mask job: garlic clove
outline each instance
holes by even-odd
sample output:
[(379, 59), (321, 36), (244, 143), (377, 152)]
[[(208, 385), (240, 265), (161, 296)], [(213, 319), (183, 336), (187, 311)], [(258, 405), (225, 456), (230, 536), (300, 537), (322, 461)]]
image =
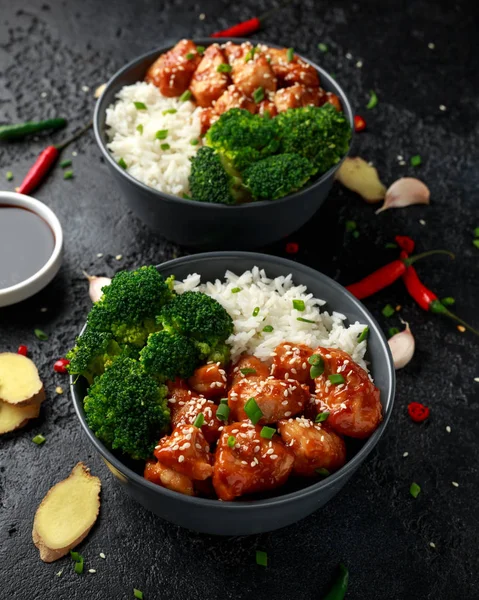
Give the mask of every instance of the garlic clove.
[(363, 159), (359, 157), (346, 157), (343, 162), (336, 175), (336, 179), (344, 186), (360, 195), (367, 203), (377, 203), (384, 199), (386, 192), (386, 188), (379, 178), (376, 168), (371, 165)]
[(388, 340), (388, 342), (393, 358), (394, 365), (396, 370), (405, 367), (411, 360), (414, 354), (415, 348), (415, 340), (408, 323), (405, 323), (406, 327), (404, 330), (396, 334)]
[(389, 188), (386, 193), (383, 206), (376, 211), (376, 214), (392, 208), (406, 207), (410, 205), (421, 204), (430, 204), (430, 192), (428, 187), (421, 181), (415, 178), (406, 178), (397, 179)]
[(89, 283), (89, 295), (91, 299), (94, 303), (98, 301), (103, 296), (102, 288), (111, 284), (111, 279), (106, 277), (99, 277), (90, 275), (84, 271), (83, 274), (88, 279)]

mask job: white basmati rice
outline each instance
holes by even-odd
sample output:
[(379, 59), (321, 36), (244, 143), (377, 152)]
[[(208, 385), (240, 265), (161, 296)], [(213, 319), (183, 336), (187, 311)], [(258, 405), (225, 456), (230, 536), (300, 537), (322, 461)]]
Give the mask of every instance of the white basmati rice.
[[(367, 341), (358, 342), (358, 337), (367, 325), (357, 322), (349, 325), (345, 324), (346, 316), (340, 313), (319, 310), (326, 302), (313, 297), (304, 285), (295, 286), (291, 275), (269, 279), (264, 271), (255, 266), (251, 271), (247, 271), (239, 276), (229, 270), (225, 273), (225, 281), (206, 282), (202, 284), (200, 275), (192, 274), (182, 281), (175, 282), (175, 292), (180, 293), (187, 291), (201, 291), (216, 299), (230, 314), (234, 322), (234, 332), (228, 341), (232, 350), (232, 359), (236, 360), (244, 352), (255, 355), (262, 360), (269, 360), (276, 346), (285, 341), (305, 344), (312, 348), (322, 346), (342, 349), (351, 355), (352, 359), (367, 370), (367, 366), (364, 357), (367, 347)], [(303, 300), (306, 310), (300, 311), (293, 308), (292, 300)], [(273, 327), (272, 333), (262, 331), (267, 324)], [(253, 316), (256, 307), (260, 307), (257, 316)], [(298, 318), (306, 319), (312, 323), (298, 321)], [(239, 287), (240, 291), (232, 292)]]
[[(191, 144), (192, 140), (198, 140), (201, 132), (200, 111), (193, 103), (163, 96), (153, 84), (139, 82), (132, 85), (123, 87), (117, 95), (118, 100), (106, 110), (106, 118), (107, 132), (110, 142), (107, 146), (116, 161), (123, 159), (127, 166), (127, 171), (138, 180), (155, 189), (177, 195), (187, 193), (189, 188), (188, 179), (190, 172), (190, 157), (195, 154), (199, 146)], [(156, 139), (156, 133), (163, 130), (168, 130), (165, 139)], [(136, 108), (134, 102), (142, 102), (147, 106), (146, 110)], [(163, 114), (170, 109), (177, 112)], [(168, 143), (169, 149), (160, 148)]]

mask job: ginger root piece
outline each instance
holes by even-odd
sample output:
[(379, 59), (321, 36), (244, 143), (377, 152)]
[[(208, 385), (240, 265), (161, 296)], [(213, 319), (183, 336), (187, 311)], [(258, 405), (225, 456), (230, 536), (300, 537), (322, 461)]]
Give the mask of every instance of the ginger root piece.
[(0, 354), (0, 400), (13, 405), (22, 406), (40, 403), (45, 399), (45, 394), (43, 385), (39, 377), (37, 368), (32, 360), (20, 354), (6, 352)]
[(40, 402), (24, 406), (20, 405), (15, 405), (0, 401), (0, 435), (16, 430), (25, 426), (30, 419), (39, 417), (40, 409)]
[(379, 178), (377, 170), (360, 157), (351, 158), (347, 156), (336, 174), (336, 179), (343, 185), (349, 189), (359, 194), (367, 203), (376, 203), (381, 201), (386, 196), (386, 188)]
[(52, 562), (65, 555), (88, 535), (98, 516), (100, 507), (100, 496), (101, 483), (99, 478), (91, 475), (88, 468), (80, 461), (73, 469), (69, 476), (52, 487), (45, 496), (37, 510), (35, 515), (32, 534), (33, 542), (40, 552), (40, 558), (45, 562)]

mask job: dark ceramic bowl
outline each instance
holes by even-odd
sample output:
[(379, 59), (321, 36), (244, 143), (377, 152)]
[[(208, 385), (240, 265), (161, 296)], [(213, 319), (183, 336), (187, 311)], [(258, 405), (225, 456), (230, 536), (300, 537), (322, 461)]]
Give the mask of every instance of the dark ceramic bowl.
[(75, 409), (81, 424), (89, 439), (129, 495), (155, 514), (178, 525), (203, 533), (225, 535), (246, 535), (269, 531), (289, 525), (317, 510), (338, 493), (376, 445), (384, 431), (392, 411), (395, 388), (395, 372), (388, 344), (378, 324), (365, 307), (341, 286), (326, 276), (298, 263), (268, 255), (242, 252), (218, 252), (194, 255), (170, 261), (158, 266), (158, 270), (165, 276), (172, 274), (179, 280), (192, 273), (199, 273), (204, 281), (222, 279), (226, 270), (230, 269), (239, 274), (256, 266), (264, 268), (269, 278), (292, 273), (295, 284), (305, 284), (314, 295), (327, 301), (327, 308), (345, 314), (350, 322), (358, 320), (369, 326), (370, 333), (367, 359), (371, 362), (371, 372), (381, 393), (384, 419), (380, 426), (368, 440), (348, 446), (348, 461), (345, 466), (322, 481), (311, 484), (304, 482), (294, 488), (288, 487), (277, 489), (269, 497), (252, 501), (223, 502), (216, 500), (191, 497), (174, 492), (149, 482), (142, 477), (143, 464), (126, 463), (122, 457), (108, 450), (94, 435), (88, 427), (83, 409), (83, 400), (87, 389), (84, 380), (70, 381)]
[[(107, 107), (115, 101), (115, 97), (122, 87), (143, 80), (149, 66), (163, 53), (172, 47), (164, 46), (139, 57), (118, 71), (108, 83), (96, 106), (94, 117), (94, 129), (97, 142), (115, 179), (120, 187), (130, 209), (150, 227), (168, 239), (181, 245), (202, 249), (249, 249), (270, 244), (294, 232), (310, 219), (324, 201), (330, 191), (335, 174), (342, 161), (308, 186), (296, 193), (274, 201), (262, 201), (233, 206), (229, 206), (191, 201), (152, 189), (134, 178), (117, 164), (106, 147), (107, 141), (105, 121)], [(301, 56), (301, 58), (316, 67), (323, 88), (339, 96), (347, 119), (353, 126), (353, 116), (350, 104), (343, 90), (334, 79), (316, 64)], [(194, 39), (197, 44), (208, 45), (219, 41), (211, 38)], [(247, 40), (230, 37), (231, 42), (240, 43)], [(263, 43), (256, 40), (249, 40), (254, 44)]]

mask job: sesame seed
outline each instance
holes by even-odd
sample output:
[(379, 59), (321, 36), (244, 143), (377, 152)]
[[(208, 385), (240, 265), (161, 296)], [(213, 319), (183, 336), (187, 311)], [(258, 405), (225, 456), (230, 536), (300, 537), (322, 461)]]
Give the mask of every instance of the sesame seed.
[(41, 98), (46, 98), (47, 96), (47, 92), (43, 92), (40, 94)]
[(446, 431), (449, 433), (451, 432), (451, 428), (448, 424), (446, 427)]
[(475, 377), (474, 380), (476, 383), (479, 383), (479, 377)]
[(406, 165), (406, 161), (402, 160), (400, 162), (399, 160), (399, 165), (404, 166)]
[(400, 161), (401, 159), (402, 161), (404, 157), (401, 155), (397, 155), (397, 159)]
[(291, 411), (287, 411), (286, 413), (285, 411), (285, 417), (288, 417), (292, 414)]
[(204, 19), (205, 21), (206, 15), (203, 13), (201, 13), (199, 16), (199, 20), (203, 21)]
[(181, 463), (184, 461), (185, 457), (182, 455), (181, 454), (178, 458), (178, 462)]
[(41, 309), (40, 307), (40, 312), (44, 313), (48, 311), (48, 308), (46, 307), (42, 307)]
[(348, 54), (347, 52), (345, 56), (348, 60), (352, 59), (352, 54), (348, 52)]
[(97, 256), (99, 258), (103, 257), (103, 253), (97, 253), (96, 257)]
[(409, 454), (406, 450), (403, 454), (403, 457), (407, 457)]
[(90, 87), (85, 85), (83, 85), (81, 89), (82, 89), (83, 93), (84, 91), (85, 93), (90, 91)]
[(250, 464), (251, 467), (255, 467), (256, 463), (255, 461), (252, 461)]
[(275, 460), (279, 457), (275, 454), (271, 454), (270, 456), (271, 460)]
[(99, 554), (100, 558), (105, 559), (106, 559), (106, 557), (104, 553), (102, 552)]
[(440, 106), (439, 104), (439, 110), (441, 111), (445, 111), (447, 110), (445, 105), (441, 104)]
[(88, 570), (88, 572), (93, 574), (96, 573), (96, 570), (92, 568)]
[(459, 487), (459, 484), (457, 482), (453, 481), (451, 482), (454, 487)]
[(58, 386), (55, 389), (56, 393), (59, 394), (63, 394), (63, 390), (64, 391), (62, 387)]
[(436, 546), (434, 542), (430, 542), (429, 545), (431, 548), (436, 548)]
[(118, 262), (119, 261), (123, 258), (122, 254), (119, 254), (115, 256), (115, 258)]
[(419, 222), (420, 224), (424, 226), (426, 225), (426, 221), (424, 219), (420, 219)]
[(363, 62), (361, 61), (357, 61), (356, 66), (358, 68), (362, 68), (363, 64)]
[(431, 42), (429, 43), (428, 44), (428, 48), (432, 50), (435, 49), (435, 44)]
[(73, 157), (76, 157), (78, 153), (75, 151), (73, 151), (72, 154)]

